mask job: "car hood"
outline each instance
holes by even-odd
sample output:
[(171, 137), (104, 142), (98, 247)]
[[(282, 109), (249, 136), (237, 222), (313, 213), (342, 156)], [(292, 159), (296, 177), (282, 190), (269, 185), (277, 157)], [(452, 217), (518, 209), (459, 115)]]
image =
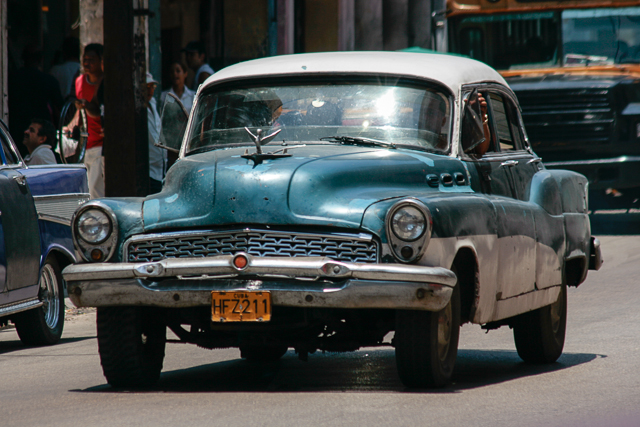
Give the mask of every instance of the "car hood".
[[(162, 192), (147, 197), (143, 205), (143, 218), (145, 231), (229, 225), (293, 225), (298, 224), (356, 228), (360, 226), (364, 212), (372, 203), (393, 197), (412, 196), (417, 197), (439, 189), (427, 186), (426, 175), (461, 172), (467, 175), (461, 162), (453, 158), (410, 150), (331, 145), (310, 145), (289, 149), (290, 157), (265, 160), (259, 163), (241, 157), (246, 148), (222, 149), (186, 157), (174, 165), (168, 173)], [(471, 191), (467, 186), (453, 186), (444, 191)]]

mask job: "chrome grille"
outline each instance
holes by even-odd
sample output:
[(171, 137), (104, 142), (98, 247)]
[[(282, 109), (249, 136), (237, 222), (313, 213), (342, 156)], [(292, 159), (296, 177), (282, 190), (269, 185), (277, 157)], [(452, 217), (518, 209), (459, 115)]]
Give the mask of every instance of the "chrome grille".
[(303, 256), (326, 257), (345, 262), (374, 263), (378, 262), (378, 246), (369, 234), (314, 234), (253, 230), (243, 230), (220, 232), (197, 232), (171, 233), (136, 236), (125, 242), (125, 259), (129, 262), (144, 262), (157, 261), (167, 258), (187, 258), (234, 254), (240, 252), (245, 252), (255, 256), (305, 257)]

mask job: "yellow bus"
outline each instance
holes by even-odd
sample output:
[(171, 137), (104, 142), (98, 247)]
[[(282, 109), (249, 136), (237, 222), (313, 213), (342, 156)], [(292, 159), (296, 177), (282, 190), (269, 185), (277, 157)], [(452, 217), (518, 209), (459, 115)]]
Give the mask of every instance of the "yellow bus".
[(591, 205), (595, 209), (640, 209), (640, 0), (575, 0), (557, 1), (518, 0), (447, 0), (446, 19), (440, 26), (446, 28), (448, 51), (469, 56), (484, 62), (499, 70), (509, 83), (519, 99), (532, 148), (544, 159), (547, 166), (575, 170), (589, 177)]
[(498, 70), (517, 70), (561, 66), (632, 64), (640, 62), (640, 0), (590, 0), (572, 1), (500, 0), (448, 0), (447, 5), (447, 20), (449, 36), (449, 51), (464, 54), (487, 63)]

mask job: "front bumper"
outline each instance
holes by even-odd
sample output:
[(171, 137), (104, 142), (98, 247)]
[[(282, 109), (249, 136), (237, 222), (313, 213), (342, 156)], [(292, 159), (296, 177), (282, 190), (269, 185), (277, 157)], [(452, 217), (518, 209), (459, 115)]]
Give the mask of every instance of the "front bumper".
[[(238, 254), (192, 259), (166, 259), (158, 262), (136, 263), (75, 264), (64, 269), (63, 276), (67, 282), (69, 297), (77, 307), (122, 306), (149, 306), (179, 308), (186, 307), (207, 306), (211, 304), (211, 291), (257, 290), (271, 292), (273, 305), (295, 307), (338, 308), (381, 308), (438, 311), (448, 303), (457, 280), (454, 273), (446, 268), (396, 264), (364, 264), (339, 262), (326, 258), (309, 257), (303, 258), (254, 257), (247, 254)], [(248, 262), (245, 268), (235, 268), (234, 259), (239, 256), (245, 256)]]

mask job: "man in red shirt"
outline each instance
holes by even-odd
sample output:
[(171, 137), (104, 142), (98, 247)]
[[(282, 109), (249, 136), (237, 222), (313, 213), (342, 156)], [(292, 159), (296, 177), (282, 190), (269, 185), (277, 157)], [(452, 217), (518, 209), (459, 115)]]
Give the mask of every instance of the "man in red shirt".
[[(105, 196), (104, 171), (104, 158), (102, 155), (102, 148), (104, 135), (100, 118), (93, 117), (87, 114), (87, 123), (88, 135), (84, 163), (87, 168), (88, 181), (91, 198), (100, 198)], [(83, 70), (83, 74), (79, 76), (75, 82), (75, 87), (76, 97), (79, 101), (76, 105), (80, 108), (84, 108), (84, 105), (92, 100), (103, 78), (103, 45), (96, 43), (92, 43), (85, 47), (82, 59)]]

